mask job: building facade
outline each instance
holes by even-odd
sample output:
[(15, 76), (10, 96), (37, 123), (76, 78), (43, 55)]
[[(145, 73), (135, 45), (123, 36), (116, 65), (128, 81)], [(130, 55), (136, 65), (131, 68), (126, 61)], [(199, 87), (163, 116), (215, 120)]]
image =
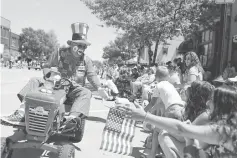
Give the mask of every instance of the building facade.
[(11, 31), (11, 24), (9, 20), (2, 17), (1, 18), (1, 44), (3, 47), (3, 56), (7, 57), (5, 58), (10, 58), (10, 56), (12, 56), (16, 58), (19, 56), (20, 56), (19, 47), (20, 49), (20, 36), (16, 34)]
[(1, 27), (0, 25), (1, 29), (1, 44), (5, 45), (4, 46), (4, 49), (10, 49), (10, 31), (11, 33), (10, 28), (10, 21), (2, 17), (1, 18)]
[(230, 18), (230, 34), (229, 43), (228, 60), (232, 63), (233, 67), (234, 65), (237, 72), (237, 2), (236, 0), (234, 4), (232, 4), (230, 13), (231, 17)]
[[(192, 45), (192, 48), (188, 50), (194, 50), (198, 55), (202, 65), (205, 71), (210, 71), (213, 77), (217, 77), (222, 74), (225, 69), (230, 62), (233, 67), (234, 65), (237, 71), (237, 39), (237, 24), (237, 0), (232, 4), (227, 4), (219, 5), (220, 13), (220, 17), (216, 19), (212, 27), (213, 28), (206, 29), (200, 28), (199, 36), (198, 34), (190, 40), (186, 41), (187, 44), (182, 44), (186, 42), (183, 42), (181, 45)], [(189, 46), (182, 46), (187, 47)], [(182, 49), (184, 48), (179, 48)]]
[[(179, 45), (183, 42), (184, 38), (183, 36), (177, 36), (179, 37), (174, 37), (170, 40), (169, 41), (168, 39), (166, 43), (161, 43), (158, 47), (156, 59), (156, 63), (160, 64), (165, 63), (171, 61), (173, 61), (176, 56), (177, 58), (177, 53)], [(154, 47), (153, 50), (155, 49)]]
[[(176, 56), (177, 58), (177, 53), (179, 45), (184, 41), (184, 37), (182, 36), (177, 36), (179, 37), (174, 37), (171, 39), (166, 41), (166, 43), (161, 42), (158, 46), (157, 51), (156, 60), (155, 58), (155, 63), (159, 65), (161, 64), (165, 64), (167, 62), (172, 61)], [(149, 48), (145, 46), (142, 50), (140, 54), (139, 60), (138, 58), (140, 64), (150, 65), (149, 64)], [(156, 42), (153, 42), (152, 46), (151, 47), (152, 54), (152, 58), (154, 58), (154, 55)]]

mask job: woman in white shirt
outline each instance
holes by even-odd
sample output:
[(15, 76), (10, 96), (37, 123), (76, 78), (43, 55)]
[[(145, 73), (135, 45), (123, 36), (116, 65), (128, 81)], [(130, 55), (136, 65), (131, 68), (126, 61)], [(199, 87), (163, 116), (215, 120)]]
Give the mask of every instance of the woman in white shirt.
[(184, 57), (184, 61), (186, 65), (186, 70), (184, 74), (183, 80), (183, 84), (186, 84), (190, 85), (193, 81), (199, 80), (203, 80), (204, 69), (202, 67), (199, 59), (196, 53), (194, 52), (189, 52), (187, 53), (186, 53)]

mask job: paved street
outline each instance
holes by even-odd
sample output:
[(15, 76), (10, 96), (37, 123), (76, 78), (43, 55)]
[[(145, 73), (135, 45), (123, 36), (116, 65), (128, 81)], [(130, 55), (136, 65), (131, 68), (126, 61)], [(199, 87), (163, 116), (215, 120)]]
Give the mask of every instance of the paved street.
[[(94, 98), (92, 98), (91, 106), (90, 115), (86, 123), (85, 134), (83, 139), (81, 143), (75, 144), (78, 148), (76, 151), (76, 157), (89, 158), (105, 158), (110, 157), (114, 158), (121, 157), (125, 158), (126, 156), (117, 155), (101, 151), (99, 149), (102, 136), (102, 131), (105, 125), (106, 119), (108, 112), (108, 108), (102, 104), (101, 100), (97, 100)], [(1, 115), (9, 114), (15, 109), (19, 107), (20, 102), (16, 96), (17, 92), (24, 86), (31, 77), (38, 77), (42, 76), (42, 72), (33, 70), (21, 69), (16, 69), (14, 68), (11, 70), (4, 68), (1, 71)], [(140, 128), (136, 128), (135, 138), (133, 143), (134, 149), (132, 157), (140, 158), (140, 148), (142, 150), (143, 142), (148, 134), (142, 133)], [(29, 158), (40, 157), (42, 151), (38, 151), (31, 149), (25, 149), (23, 150), (16, 151), (13, 155), (14, 158)], [(2, 137), (10, 136), (13, 132), (13, 128), (1, 126), (1, 133)], [(111, 104), (111, 102), (106, 102), (106, 104)]]

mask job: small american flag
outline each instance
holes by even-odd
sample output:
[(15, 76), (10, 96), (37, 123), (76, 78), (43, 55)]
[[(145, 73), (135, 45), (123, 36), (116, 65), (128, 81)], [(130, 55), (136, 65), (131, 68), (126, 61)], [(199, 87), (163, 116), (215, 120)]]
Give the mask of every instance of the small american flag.
[(130, 119), (124, 118), (124, 114), (120, 110), (112, 108), (111, 108), (108, 115), (107, 120), (105, 127), (103, 131), (102, 140), (100, 148), (102, 150), (119, 154), (126, 155), (131, 155), (133, 150), (132, 143), (135, 133), (135, 121)]

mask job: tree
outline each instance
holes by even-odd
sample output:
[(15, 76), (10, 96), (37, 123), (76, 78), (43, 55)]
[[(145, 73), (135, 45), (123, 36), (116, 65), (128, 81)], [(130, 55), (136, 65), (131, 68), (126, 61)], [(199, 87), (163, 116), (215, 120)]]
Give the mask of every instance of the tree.
[(130, 39), (135, 38), (135, 42), (139, 44), (138, 50), (142, 50), (143, 46), (148, 46), (149, 50), (154, 40), (156, 43), (155, 52), (149, 54), (154, 54), (153, 63), (155, 60), (159, 44), (175, 36), (182, 34), (185, 36), (187, 36), (197, 31), (199, 26), (209, 26), (218, 15), (218, 10), (216, 6), (213, 2), (208, 1), (184, 0), (161, 0), (157, 1), (147, 0), (148, 1), (140, 0), (92, 0), (84, 0), (83, 2), (91, 9), (93, 14), (96, 14), (99, 19), (105, 22), (108, 26), (112, 26), (118, 29), (122, 29), (130, 38)]
[(54, 51), (52, 52), (56, 51), (57, 51), (57, 50), (60, 46), (57, 39), (57, 35), (55, 34), (54, 30), (51, 30), (47, 33), (48, 37), (48, 41), (51, 43), (49, 43), (51, 48), (50, 49), (49, 51)]
[(121, 35), (123, 36), (117, 36), (115, 40), (112, 43), (112, 41), (107, 45), (109, 46), (104, 47), (103, 51), (104, 51), (102, 58), (103, 57), (105, 59), (111, 59), (120, 57), (123, 60), (128, 60), (135, 56), (137, 52), (136, 50), (136, 46), (131, 41), (126, 34)]
[(102, 0), (97, 0), (95, 1), (86, 1), (85, 3), (92, 11), (92, 13), (96, 14), (98, 18), (106, 22), (107, 25), (116, 27), (116, 28), (124, 30), (130, 39), (134, 38), (138, 46), (137, 49), (141, 51), (144, 46), (152, 47), (152, 41), (158, 41), (158, 43), (166, 40), (167, 38), (172, 37), (179, 32), (175, 31), (174, 23), (172, 23), (173, 13), (167, 14), (167, 12), (172, 12), (178, 5), (178, 1), (168, 1), (171, 3), (164, 1), (152, 3), (152, 1), (128, 0), (122, 0), (118, 1), (114, 0), (110, 0), (106, 1)]
[(22, 33), (20, 36), (21, 46), (21, 50), (22, 54), (24, 52), (25, 55), (32, 58), (36, 58), (38, 59), (48, 55), (55, 51), (57, 51), (57, 49), (59, 46), (58, 42), (57, 41), (57, 37), (53, 31), (51, 31), (48, 33), (41, 29), (35, 30), (33, 28), (29, 27), (30, 28), (24, 28), (22, 29)]
[(102, 62), (97, 60), (93, 60), (92, 63), (93, 61), (93, 65), (95, 65), (95, 67), (100, 69), (101, 67), (102, 69), (103, 63)]

